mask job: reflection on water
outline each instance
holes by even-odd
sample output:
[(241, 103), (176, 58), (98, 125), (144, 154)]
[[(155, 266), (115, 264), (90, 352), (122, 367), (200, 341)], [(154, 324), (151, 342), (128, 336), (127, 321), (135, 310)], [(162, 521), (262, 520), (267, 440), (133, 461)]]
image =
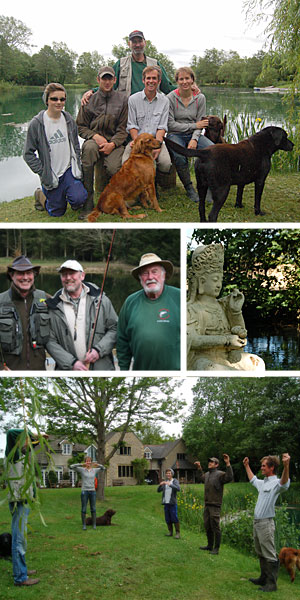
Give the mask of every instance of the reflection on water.
[(275, 331), (265, 331), (261, 329), (258, 333), (248, 332), (246, 351), (254, 353), (258, 355), (265, 361), (266, 369), (271, 370), (300, 370), (300, 336), (296, 329), (291, 327), (281, 328), (277, 327)]
[[(15, 91), (3, 94), (0, 100), (0, 176), (1, 180), (0, 197), (0, 202), (24, 197), (28, 195), (33, 195), (34, 190), (39, 186), (40, 181), (38, 176), (33, 174), (23, 160), (22, 156), (28, 123), (34, 115), (45, 108), (42, 99), (42, 88), (38, 89), (28, 89), (24, 91)], [(248, 114), (266, 120), (266, 124), (284, 125), (286, 109), (282, 103), (282, 96), (278, 94), (255, 94), (252, 90), (228, 89), (205, 87), (203, 91), (207, 100), (207, 114), (216, 114), (222, 116), (226, 114), (229, 122), (231, 114)], [(78, 111), (83, 90), (68, 90), (67, 95), (66, 109), (75, 119)]]

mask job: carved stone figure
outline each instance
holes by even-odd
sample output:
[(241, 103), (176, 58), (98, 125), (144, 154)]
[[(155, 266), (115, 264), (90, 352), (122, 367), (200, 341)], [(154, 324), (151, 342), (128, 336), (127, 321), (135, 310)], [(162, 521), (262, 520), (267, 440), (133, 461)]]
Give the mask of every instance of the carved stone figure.
[(187, 308), (187, 370), (240, 370), (245, 371), (264, 370), (265, 366), (263, 360), (257, 356), (244, 351), (247, 335), (242, 310), (244, 296), (239, 290), (235, 289), (227, 296), (217, 300), (222, 287), (224, 256), (224, 249), (222, 244), (213, 244), (206, 246), (198, 246), (193, 253), (192, 264), (188, 274), (189, 282), (189, 294)]

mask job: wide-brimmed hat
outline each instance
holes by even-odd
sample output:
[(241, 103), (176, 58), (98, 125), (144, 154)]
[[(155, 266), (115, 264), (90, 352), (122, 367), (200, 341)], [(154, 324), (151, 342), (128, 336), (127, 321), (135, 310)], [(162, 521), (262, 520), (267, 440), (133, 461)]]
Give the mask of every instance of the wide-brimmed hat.
[(80, 263), (78, 261), (74, 260), (67, 260), (57, 269), (60, 273), (63, 269), (69, 269), (71, 270), (83, 272), (84, 270)]
[(41, 266), (33, 265), (29, 259), (26, 256), (22, 255), (14, 259), (13, 263), (7, 267), (7, 275), (10, 280), (10, 276), (9, 274), (14, 271), (18, 271), (25, 272), (31, 270), (33, 270), (34, 274), (38, 276)]
[(148, 253), (141, 256), (139, 266), (133, 269), (131, 273), (135, 279), (139, 280), (139, 275), (140, 269), (148, 265), (154, 264), (158, 264), (164, 267), (166, 271), (166, 280), (172, 276), (174, 268), (172, 263), (166, 260), (162, 260), (159, 256), (153, 253)]

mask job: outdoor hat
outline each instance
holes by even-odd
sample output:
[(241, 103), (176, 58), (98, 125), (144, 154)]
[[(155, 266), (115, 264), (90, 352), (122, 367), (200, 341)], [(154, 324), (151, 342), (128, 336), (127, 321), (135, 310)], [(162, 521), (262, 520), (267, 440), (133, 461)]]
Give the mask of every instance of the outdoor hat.
[(174, 475), (174, 470), (171, 468), (166, 468), (165, 472), (170, 471), (172, 475), (173, 477)]
[(162, 260), (159, 256), (153, 253), (148, 253), (141, 256), (139, 266), (133, 269), (131, 273), (135, 279), (139, 280), (139, 272), (142, 267), (149, 265), (158, 263), (163, 266), (166, 270), (166, 279), (170, 278), (173, 273), (173, 264), (169, 261)]
[(23, 272), (31, 270), (33, 270), (34, 274), (38, 276), (41, 266), (34, 266), (31, 262), (26, 256), (22, 255), (14, 259), (13, 263), (7, 267), (7, 275), (10, 280), (9, 272), (10, 273), (13, 271), (19, 271)]
[(113, 68), (109, 66), (104, 66), (100, 68), (98, 72), (98, 77), (100, 78), (104, 76), (105, 75), (109, 75), (113, 77), (116, 77), (115, 72)]
[(212, 457), (208, 459), (208, 461), (213, 462), (217, 464), (219, 464), (219, 459), (215, 457)]
[(83, 272), (84, 271), (83, 268), (79, 262), (75, 260), (67, 260), (57, 269), (60, 273), (63, 269), (69, 269), (71, 270)]
[(139, 37), (143, 39), (145, 39), (144, 35), (141, 31), (136, 30), (132, 31), (129, 35), (129, 40), (131, 40), (135, 37)]

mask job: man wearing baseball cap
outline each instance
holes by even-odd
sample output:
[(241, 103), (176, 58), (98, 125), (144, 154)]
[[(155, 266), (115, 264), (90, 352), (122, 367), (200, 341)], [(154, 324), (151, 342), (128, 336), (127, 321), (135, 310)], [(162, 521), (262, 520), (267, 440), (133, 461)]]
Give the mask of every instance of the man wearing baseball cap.
[(117, 356), (120, 370), (129, 370), (133, 358), (133, 370), (180, 370), (180, 290), (165, 283), (173, 274), (173, 264), (167, 260), (163, 260), (154, 253), (147, 253), (142, 256), (138, 267), (134, 268), (131, 272), (134, 278), (141, 283), (142, 289), (130, 295), (123, 304), (119, 316), (117, 340)]
[(126, 94), (113, 90), (116, 80), (115, 73), (112, 67), (104, 66), (99, 69), (97, 80), (99, 84), (98, 90), (87, 105), (81, 107), (76, 119), (79, 135), (85, 139), (82, 149), (83, 183), (89, 195), (81, 215), (83, 217), (93, 210), (94, 204), (93, 200), (94, 188), (94, 166), (99, 164), (101, 178), (103, 183), (102, 188), (104, 188), (110, 177), (120, 169), (124, 146), (127, 136), (126, 129), (128, 112)]
[(219, 470), (219, 459), (215, 457), (208, 458), (208, 471), (204, 474), (199, 460), (194, 463), (200, 471), (200, 482), (205, 484), (204, 500), (205, 504), (204, 509), (204, 525), (207, 537), (207, 545), (199, 548), (202, 550), (210, 551), (210, 554), (218, 555), (221, 541), (220, 517), (223, 495), (223, 485), (233, 481), (233, 473), (228, 454), (223, 454), (223, 458), (226, 466), (226, 472)]
[[(50, 339), (47, 345), (47, 349), (56, 362), (56, 369), (61, 370), (87, 371), (90, 367), (99, 370), (114, 370), (114, 365), (112, 353), (116, 341), (117, 317), (111, 302), (103, 292), (99, 313), (96, 320), (96, 311), (100, 298), (100, 289), (92, 283), (84, 283), (85, 275), (83, 268), (77, 260), (66, 260), (58, 269), (63, 287), (51, 298), (47, 300), (50, 317)], [(93, 329), (94, 334), (91, 345), (91, 333)]]
[(46, 303), (47, 294), (43, 291), (35, 288), (34, 281), (40, 270), (41, 266), (34, 266), (26, 256), (20, 255), (7, 268), (7, 276), (10, 282), (10, 289), (0, 294), (0, 368), (7, 370), (45, 370), (45, 351), (44, 347), (48, 340), (50, 331), (48, 310)]

